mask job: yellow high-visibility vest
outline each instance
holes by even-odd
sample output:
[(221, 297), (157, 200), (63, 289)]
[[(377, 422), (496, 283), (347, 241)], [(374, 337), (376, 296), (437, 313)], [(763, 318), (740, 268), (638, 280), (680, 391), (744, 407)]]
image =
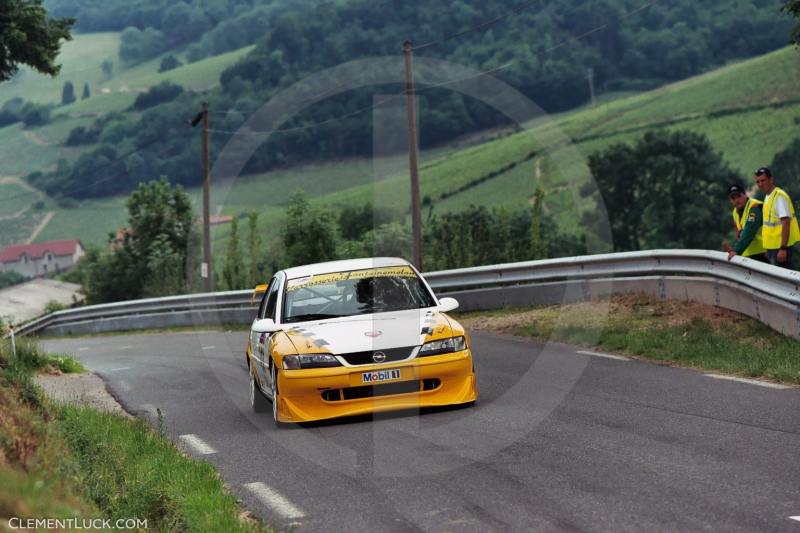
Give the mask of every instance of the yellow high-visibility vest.
[[(762, 202), (749, 197), (741, 217), (739, 217), (738, 211), (734, 208), (732, 212), (733, 220), (736, 228), (741, 232), (749, 219), (750, 221), (750, 212), (752, 207), (762, 205)], [(762, 240), (762, 228), (759, 228), (751, 242), (741, 255), (747, 257), (754, 255), (761, 254), (765, 252)]]
[(775, 250), (781, 248), (782, 230), (782, 223), (775, 213), (775, 202), (777, 198), (781, 197), (785, 198), (789, 206), (790, 217), (789, 234), (786, 246), (791, 246), (800, 241), (800, 230), (792, 201), (786, 192), (777, 187), (765, 198), (763, 209), (762, 241), (765, 248), (769, 250)]

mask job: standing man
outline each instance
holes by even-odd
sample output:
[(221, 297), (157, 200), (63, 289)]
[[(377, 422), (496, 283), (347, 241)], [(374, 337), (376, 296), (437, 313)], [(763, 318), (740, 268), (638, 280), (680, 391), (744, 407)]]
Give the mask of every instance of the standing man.
[(755, 171), (755, 177), (758, 188), (766, 194), (763, 207), (763, 222), (762, 237), (768, 260), (771, 264), (791, 269), (792, 255), (792, 246), (800, 240), (800, 229), (792, 202), (786, 192), (775, 186), (770, 169), (763, 167)]
[(767, 263), (765, 249), (762, 242), (762, 202), (748, 197), (744, 188), (740, 183), (730, 185), (728, 194), (733, 208), (732, 215), (735, 233), (737, 239), (732, 248), (728, 247), (728, 260), (730, 261), (734, 256), (739, 255)]

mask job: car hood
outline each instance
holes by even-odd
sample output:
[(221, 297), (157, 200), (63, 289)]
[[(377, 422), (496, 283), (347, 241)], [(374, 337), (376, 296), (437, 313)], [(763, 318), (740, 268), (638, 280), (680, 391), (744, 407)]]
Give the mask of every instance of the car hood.
[(428, 341), (453, 336), (450, 323), (445, 315), (434, 310), (422, 309), (348, 317), (287, 325), (284, 331), (299, 353), (328, 353), (337, 354), (420, 345)]

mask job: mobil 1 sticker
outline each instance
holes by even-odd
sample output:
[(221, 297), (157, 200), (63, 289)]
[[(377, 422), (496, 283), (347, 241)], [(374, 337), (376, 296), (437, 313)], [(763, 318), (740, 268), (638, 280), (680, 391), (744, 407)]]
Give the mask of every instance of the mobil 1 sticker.
[(390, 370), (385, 370), (370, 372), (366, 372), (362, 374), (362, 379), (364, 383), (373, 383), (392, 380), (399, 379), (400, 377), (400, 369), (392, 369)]

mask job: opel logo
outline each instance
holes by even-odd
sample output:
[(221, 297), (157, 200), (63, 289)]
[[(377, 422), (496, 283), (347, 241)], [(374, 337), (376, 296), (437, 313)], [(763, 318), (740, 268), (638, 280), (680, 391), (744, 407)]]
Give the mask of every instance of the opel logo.
[(372, 358), (375, 363), (381, 363), (385, 361), (386, 357), (385, 353), (381, 352), (382, 351), (378, 351), (373, 353)]

